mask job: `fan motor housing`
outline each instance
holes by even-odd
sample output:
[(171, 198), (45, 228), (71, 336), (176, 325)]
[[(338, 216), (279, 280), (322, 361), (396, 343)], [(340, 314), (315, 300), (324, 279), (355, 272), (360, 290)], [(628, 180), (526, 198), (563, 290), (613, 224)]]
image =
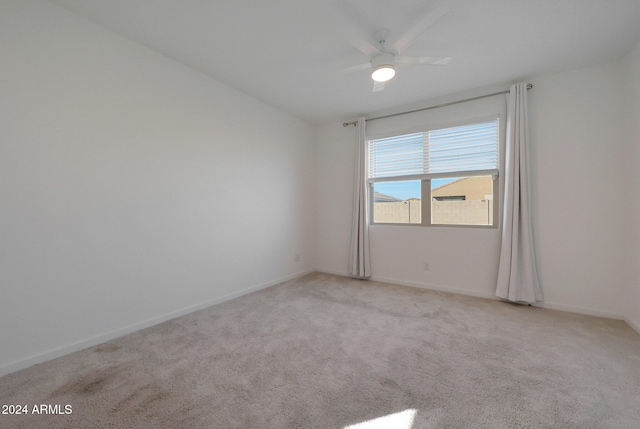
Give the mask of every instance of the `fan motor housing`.
[(392, 69), (393, 71), (390, 77), (384, 80), (390, 79), (395, 73), (394, 59), (394, 55), (389, 53), (382, 53), (372, 58), (371, 62), (372, 74), (372, 78), (376, 79), (374, 76), (377, 70), (381, 69), (386, 68)]

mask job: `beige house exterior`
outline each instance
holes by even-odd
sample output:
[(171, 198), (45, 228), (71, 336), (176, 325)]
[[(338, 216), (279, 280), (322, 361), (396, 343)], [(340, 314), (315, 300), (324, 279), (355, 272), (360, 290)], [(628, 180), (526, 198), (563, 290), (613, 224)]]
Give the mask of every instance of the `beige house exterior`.
[[(432, 224), (465, 225), (492, 225), (494, 208), (493, 199), (493, 181), (491, 176), (461, 178), (432, 190), (431, 215)], [(420, 224), (422, 219), (421, 208), (421, 200), (415, 198), (403, 201), (384, 195), (376, 194), (374, 202), (374, 222), (383, 223), (405, 223)]]
[(452, 197), (463, 196), (465, 201), (474, 200), (492, 199), (493, 189), (493, 181), (491, 176), (482, 176), (478, 177), (470, 177), (462, 178), (434, 189), (432, 191), (432, 198), (438, 200), (441, 198), (446, 198), (451, 199)]

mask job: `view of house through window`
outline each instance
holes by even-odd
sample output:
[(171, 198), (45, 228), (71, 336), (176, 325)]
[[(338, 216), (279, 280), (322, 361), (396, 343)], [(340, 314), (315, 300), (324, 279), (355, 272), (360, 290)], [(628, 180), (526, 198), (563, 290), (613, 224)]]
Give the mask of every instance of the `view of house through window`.
[(431, 224), (480, 225), (493, 225), (493, 180), (492, 176), (471, 176), (452, 179), (449, 183), (439, 186), (431, 183)]
[(496, 207), (494, 193), (497, 188), (498, 170), (498, 119), (486, 122), (374, 140), (369, 140), (369, 178), (372, 206), (372, 223), (437, 225), (466, 225), (489, 226), (494, 225)]
[(421, 194), (422, 186), (430, 186), (431, 192), (431, 224), (438, 225), (493, 225), (493, 176), (473, 176), (467, 177), (404, 182), (386, 182), (374, 183), (374, 192), (373, 219), (374, 223), (405, 223), (422, 224), (422, 207)]

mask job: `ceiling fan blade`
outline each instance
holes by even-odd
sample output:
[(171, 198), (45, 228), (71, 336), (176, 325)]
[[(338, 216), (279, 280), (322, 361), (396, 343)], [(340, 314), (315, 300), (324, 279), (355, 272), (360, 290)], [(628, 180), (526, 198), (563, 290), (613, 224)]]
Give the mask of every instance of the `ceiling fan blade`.
[(331, 2), (331, 6), (332, 14), (340, 27), (338, 31), (350, 44), (368, 56), (372, 56), (380, 52), (377, 44), (367, 39), (360, 30), (364, 27), (366, 23), (360, 14), (350, 2), (342, 0), (343, 1), (335, 1)]
[(450, 11), (448, 8), (443, 5), (436, 8), (427, 14), (415, 24), (401, 37), (393, 44), (393, 48), (396, 52), (400, 53), (407, 49), (415, 39), (423, 33), (432, 25)]
[(356, 48), (364, 54), (368, 56), (372, 56), (377, 54), (381, 51), (376, 47), (362, 36), (358, 34), (354, 29), (345, 31), (344, 35), (349, 44), (350, 44)]
[(380, 82), (374, 81), (373, 90), (373, 92), (379, 92), (385, 89), (385, 82)]
[(442, 66), (446, 65), (452, 61), (452, 57), (422, 57), (400, 56), (396, 56), (394, 60), (398, 63), (408, 64), (429, 65), (437, 65)]
[(339, 74), (345, 74), (355, 72), (362, 70), (367, 69), (371, 67), (371, 63), (369, 62), (370, 63), (365, 63), (352, 66), (339, 70)]

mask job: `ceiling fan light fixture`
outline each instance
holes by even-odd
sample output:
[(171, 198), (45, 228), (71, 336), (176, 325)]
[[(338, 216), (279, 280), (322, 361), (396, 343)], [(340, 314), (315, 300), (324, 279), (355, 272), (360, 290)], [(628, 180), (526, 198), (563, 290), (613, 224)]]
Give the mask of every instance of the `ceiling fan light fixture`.
[(374, 81), (379, 82), (385, 82), (391, 80), (395, 75), (395, 67), (390, 64), (386, 64), (380, 66), (373, 70), (371, 77)]
[(387, 53), (383, 53), (374, 57), (371, 61), (372, 72), (371, 76), (374, 81), (379, 82), (385, 82), (393, 78), (395, 76), (394, 55)]

